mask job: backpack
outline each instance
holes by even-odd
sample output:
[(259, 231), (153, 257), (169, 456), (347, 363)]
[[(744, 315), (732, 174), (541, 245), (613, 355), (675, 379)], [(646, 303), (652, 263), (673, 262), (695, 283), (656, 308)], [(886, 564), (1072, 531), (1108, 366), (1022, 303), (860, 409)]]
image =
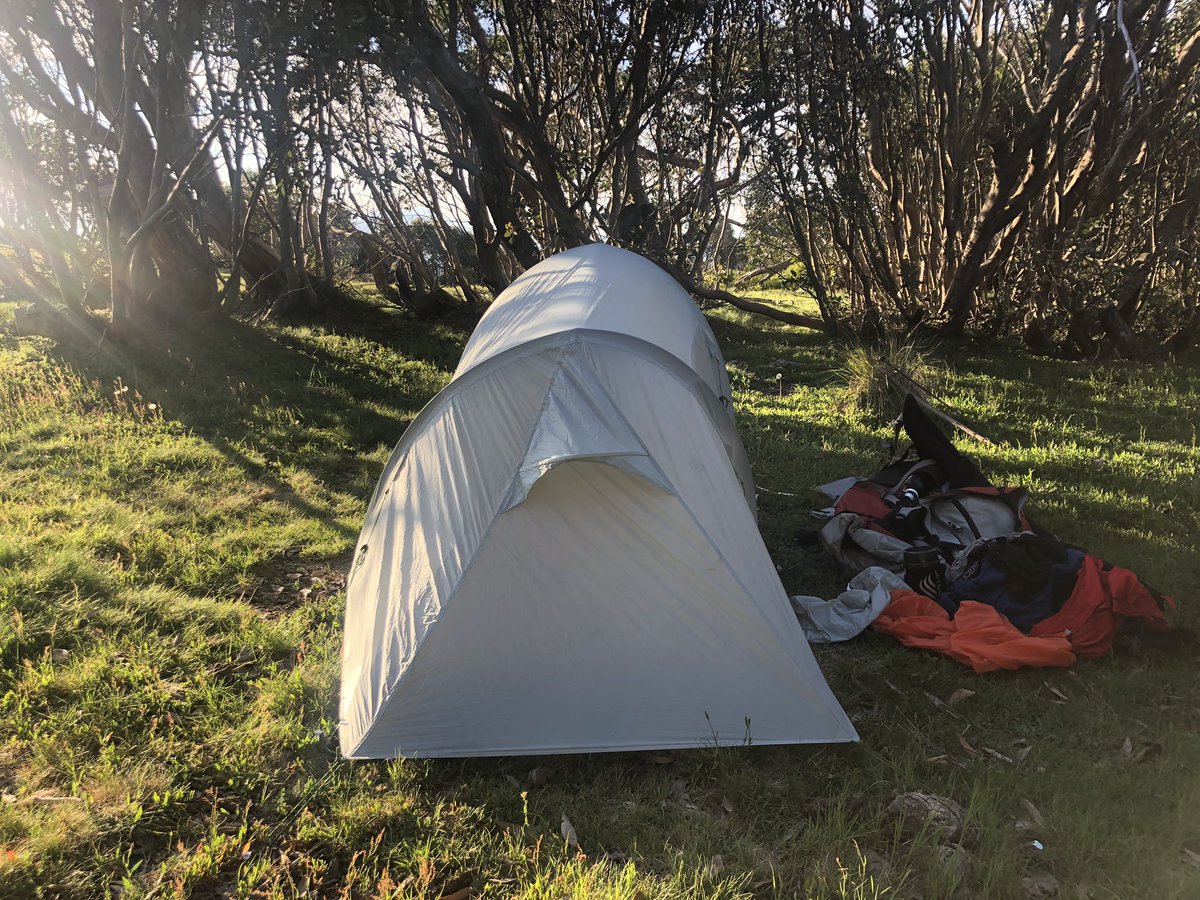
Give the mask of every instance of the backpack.
[[(931, 457), (889, 464), (874, 475), (855, 484), (840, 497), (834, 507), (834, 516), (850, 513), (863, 519), (865, 528), (914, 544), (925, 544), (937, 547), (947, 559), (976, 542), (1032, 529), (1023, 512), (1028, 493), (1023, 487), (998, 488), (990, 485), (954, 486), (944, 475), (943, 462)], [(929, 480), (938, 487), (919, 499), (916, 504), (906, 504), (898, 494), (898, 489), (919, 475)]]

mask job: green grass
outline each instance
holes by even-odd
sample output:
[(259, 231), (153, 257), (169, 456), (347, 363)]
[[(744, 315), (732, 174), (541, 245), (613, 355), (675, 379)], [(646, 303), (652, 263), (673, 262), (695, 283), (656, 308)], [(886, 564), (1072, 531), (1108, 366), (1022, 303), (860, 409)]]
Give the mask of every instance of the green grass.
[[(110, 350), (0, 337), (0, 791), (0, 896), (441, 897), (471, 880), (475, 896), (538, 898), (779, 897), (1023, 897), (1022, 877), (1051, 872), (1067, 897), (1200, 897), (1200, 819), (1200, 691), (1194, 654), (1114, 657), (1074, 669), (976, 676), (954, 663), (868, 636), (817, 655), (864, 740), (852, 748), (766, 748), (529, 759), (348, 763), (337, 758), (334, 730), (342, 597), (339, 572), (388, 449), (424, 402), (447, 381), (472, 322), (421, 323), (403, 314), (364, 307), (335, 325), (232, 327), (142, 348), (130, 359)], [(967, 447), (996, 480), (1029, 485), (1036, 517), (1068, 539), (1137, 571), (1182, 602), (1181, 621), (1193, 625), (1200, 574), (1199, 371), (1195, 363), (1089, 365), (1011, 355), (988, 343), (933, 348), (942, 396), (997, 444)], [(709, 313), (729, 360), (743, 433), (760, 484), (761, 527), (789, 591), (833, 595), (846, 578), (823, 555), (792, 542), (817, 500), (812, 485), (879, 465), (884, 427), (848, 403), (838, 373), (848, 350), (825, 337), (721, 310)], [(961, 874), (941, 864), (933, 837), (906, 838), (886, 807), (898, 792), (915, 788), (956, 799), (970, 810), (976, 836)], [(558, 831), (564, 813), (574, 822), (582, 849), (567, 848)], [(1031, 833), (1016, 830), (1030, 803), (1045, 821)], [(977, 694), (952, 708), (942, 702), (960, 686)]]

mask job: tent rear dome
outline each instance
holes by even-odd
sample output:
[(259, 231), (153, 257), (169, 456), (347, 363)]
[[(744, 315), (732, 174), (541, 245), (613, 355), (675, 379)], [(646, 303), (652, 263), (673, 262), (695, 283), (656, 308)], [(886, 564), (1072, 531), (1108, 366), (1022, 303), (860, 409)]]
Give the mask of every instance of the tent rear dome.
[(342, 753), (354, 758), (478, 756), (855, 740), (856, 733), (830, 691), (809, 649), (756, 526), (750, 470), (734, 424), (725, 364), (706, 321), (687, 294), (661, 269), (632, 252), (593, 244), (553, 256), (524, 273), (493, 303), (472, 335), (453, 379), (411, 423), (386, 466), (367, 512), (348, 585), (339, 731)]

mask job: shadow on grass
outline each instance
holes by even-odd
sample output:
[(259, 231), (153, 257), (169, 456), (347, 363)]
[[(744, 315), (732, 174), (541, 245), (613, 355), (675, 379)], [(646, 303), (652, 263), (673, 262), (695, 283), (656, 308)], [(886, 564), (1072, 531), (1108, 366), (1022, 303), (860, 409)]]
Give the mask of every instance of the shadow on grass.
[[(175, 332), (168, 337), (123, 344), (59, 343), (51, 354), (61, 365), (111, 388), (119, 381), (162, 409), (164, 414), (213, 446), (248, 477), (263, 483), (300, 513), (324, 523), (350, 538), (354, 532), (328, 511), (295, 494), (284, 473), (302, 470), (317, 480), (324, 495), (335, 488), (372, 482), (383, 463), (364, 456), (397, 441), (416, 412), (435, 394), (459, 354), (472, 321), (462, 316), (431, 323), (403, 314), (393, 314), (364, 302), (354, 302), (335, 319), (278, 327), (257, 327), (232, 319)], [(340, 341), (369, 342), (374, 363), (328, 349)], [(385, 365), (390, 360), (400, 367), (412, 363), (418, 370), (401, 379)]]

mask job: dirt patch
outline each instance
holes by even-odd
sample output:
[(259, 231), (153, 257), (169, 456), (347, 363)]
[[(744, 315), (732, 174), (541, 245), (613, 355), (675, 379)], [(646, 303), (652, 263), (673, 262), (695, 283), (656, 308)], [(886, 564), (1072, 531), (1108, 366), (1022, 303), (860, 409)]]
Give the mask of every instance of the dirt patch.
[(344, 590), (347, 576), (353, 557), (353, 551), (325, 559), (305, 559), (298, 556), (295, 551), (289, 550), (281, 557), (268, 561), (255, 569), (256, 582), (244, 595), (244, 599), (263, 615), (278, 616), (307, 604), (321, 601)]

